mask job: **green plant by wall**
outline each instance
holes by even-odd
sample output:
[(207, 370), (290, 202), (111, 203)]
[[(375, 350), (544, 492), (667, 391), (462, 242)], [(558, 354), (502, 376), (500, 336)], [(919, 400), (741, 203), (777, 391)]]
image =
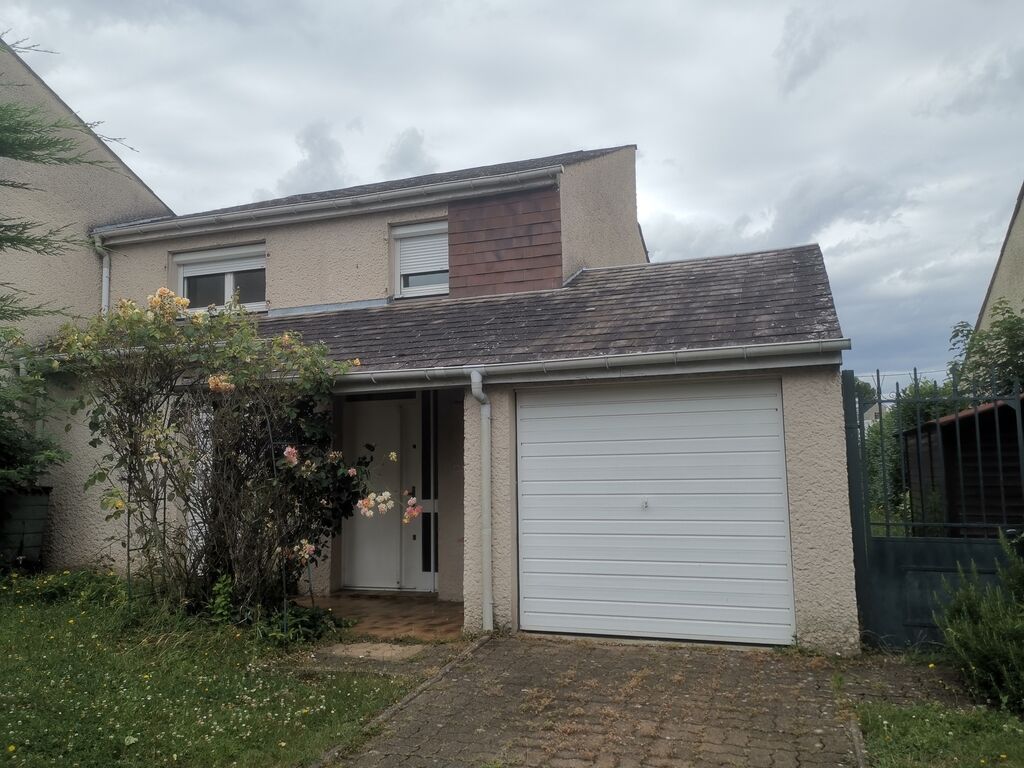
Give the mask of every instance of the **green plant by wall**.
[(953, 592), (944, 613), (938, 620), (948, 651), (969, 689), (980, 699), (1019, 714), (1024, 713), (1024, 561), (1010, 542), (1003, 538), (1002, 543), (1007, 561), (999, 570), (995, 582), (985, 582), (975, 570), (961, 573), (960, 586)]
[(55, 404), (49, 395), (43, 372), (34, 352), (25, 345), (20, 328), (27, 320), (53, 312), (30, 302), (25, 294), (6, 284), (0, 283), (0, 496), (33, 489), (46, 471), (66, 458), (67, 454), (60, 447), (52, 435), (42, 430), (40, 425), (55, 412)]

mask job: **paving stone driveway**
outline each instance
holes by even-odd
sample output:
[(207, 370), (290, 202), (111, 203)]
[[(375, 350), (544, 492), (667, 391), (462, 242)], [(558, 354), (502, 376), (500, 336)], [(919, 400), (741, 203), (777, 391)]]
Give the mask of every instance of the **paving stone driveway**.
[(867, 665), (833, 660), (787, 651), (672, 644), (624, 644), (518, 635), (493, 639), (406, 705), (362, 751), (341, 763), (356, 768), (462, 766), (526, 766), (626, 768), (630, 766), (856, 766), (848, 705), (852, 699), (881, 694), (888, 698), (901, 698), (898, 679), (883, 661)]

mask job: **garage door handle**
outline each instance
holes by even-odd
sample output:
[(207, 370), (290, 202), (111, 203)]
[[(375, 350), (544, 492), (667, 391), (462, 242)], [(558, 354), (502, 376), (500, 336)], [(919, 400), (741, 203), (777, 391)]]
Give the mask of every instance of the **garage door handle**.
[(644, 498), (641, 498), (641, 502), (640, 507), (642, 511), (646, 511), (649, 507), (648, 500), (645, 496)]

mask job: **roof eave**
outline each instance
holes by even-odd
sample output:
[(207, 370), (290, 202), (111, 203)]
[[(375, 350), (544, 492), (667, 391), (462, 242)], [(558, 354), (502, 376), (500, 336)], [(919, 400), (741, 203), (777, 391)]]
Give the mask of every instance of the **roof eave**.
[(459, 386), (467, 383), (471, 371), (479, 371), (488, 383), (497, 384), (624, 378), (643, 376), (745, 371), (759, 369), (841, 364), (842, 352), (851, 348), (851, 341), (846, 337), (824, 340), (788, 342), (640, 353), (506, 363), (378, 371), (350, 370), (337, 379), (335, 389), (339, 392), (351, 392), (412, 389)]
[(334, 199), (320, 200), (247, 210), (143, 222), (95, 227), (90, 232), (105, 245), (120, 245), (179, 237), (266, 227), (452, 202), (457, 200), (553, 186), (564, 169), (561, 164), (532, 170), (460, 180)]

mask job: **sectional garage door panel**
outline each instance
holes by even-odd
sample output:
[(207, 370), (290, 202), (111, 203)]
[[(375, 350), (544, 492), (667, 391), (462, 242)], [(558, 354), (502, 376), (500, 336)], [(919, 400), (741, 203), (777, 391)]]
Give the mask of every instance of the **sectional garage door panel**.
[(520, 626), (528, 630), (789, 644), (795, 632), (783, 440), (781, 391), (778, 381), (758, 380), (749, 382), (582, 387), (522, 392), (518, 398), (520, 594)]

